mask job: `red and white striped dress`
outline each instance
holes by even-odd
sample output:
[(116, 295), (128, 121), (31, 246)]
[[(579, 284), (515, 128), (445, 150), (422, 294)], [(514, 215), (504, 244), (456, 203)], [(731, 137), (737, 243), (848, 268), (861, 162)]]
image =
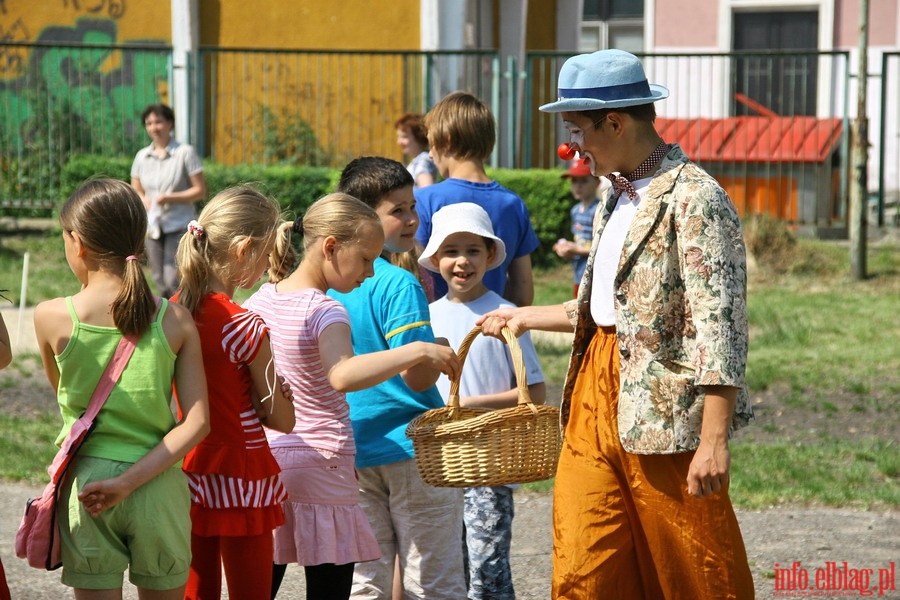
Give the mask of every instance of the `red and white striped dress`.
[(204, 536), (242, 536), (257, 535), (273, 529), (284, 522), (284, 516), (281, 504), (286, 496), (279, 477), (280, 468), (270, 452), (265, 433), (251, 402), (252, 379), (249, 368), (269, 330), (261, 318), (234, 303), (226, 294), (210, 293), (202, 301), (194, 317), (200, 334), (209, 397), (211, 430), (208, 436), (186, 456), (183, 466), (191, 486), (193, 534)]

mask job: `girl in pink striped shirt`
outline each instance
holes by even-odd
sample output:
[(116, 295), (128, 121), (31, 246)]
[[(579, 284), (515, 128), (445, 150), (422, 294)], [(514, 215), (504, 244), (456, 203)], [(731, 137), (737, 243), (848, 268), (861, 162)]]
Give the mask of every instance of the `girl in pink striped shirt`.
[(281, 503), (286, 496), (279, 477), (280, 470), (268, 446), (263, 426), (287, 433), (294, 427), (295, 419), (289, 395), (285, 396), (277, 382), (267, 327), (261, 318), (234, 303), (231, 298), (237, 287), (249, 288), (264, 274), (281, 219), (276, 203), (250, 187), (225, 189), (210, 201), (179, 242), (177, 260), (182, 279), (175, 299), (191, 311), (199, 330), (210, 401), (210, 434), (186, 456), (183, 466), (191, 488), (192, 560), (185, 598), (207, 600), (220, 598), (223, 565), (230, 598), (268, 600), (271, 587), (273, 548), (272, 530), (285, 521)]
[[(291, 386), (297, 422), (290, 434), (268, 433), (269, 445), (282, 470), (282, 480), (289, 496), (285, 506), (286, 523), (275, 531), (274, 598), (288, 563), (300, 563), (306, 571), (307, 598), (349, 598), (355, 563), (380, 558), (380, 549), (358, 501), (358, 488), (354, 465), (355, 449), (345, 392), (359, 390), (379, 383), (415, 365), (425, 363), (448, 374), (458, 372), (459, 362), (448, 346), (418, 342), (385, 351), (353, 356), (348, 315), (342, 304), (324, 294), (328, 288), (349, 293), (374, 273), (373, 264), (383, 250), (384, 232), (379, 217), (370, 207), (349, 195), (337, 193), (321, 198), (293, 223), (284, 223), (270, 259), (270, 279), (243, 306), (260, 315), (269, 327), (277, 370)], [(304, 259), (292, 273), (296, 260), (290, 238), (300, 236)]]

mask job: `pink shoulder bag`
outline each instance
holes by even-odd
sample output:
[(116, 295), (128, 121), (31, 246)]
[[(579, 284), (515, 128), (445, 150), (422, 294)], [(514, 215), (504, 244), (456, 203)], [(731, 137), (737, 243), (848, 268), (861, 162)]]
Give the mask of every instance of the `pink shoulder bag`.
[(69, 464), (94, 427), (95, 419), (128, 362), (135, 347), (136, 339), (125, 335), (117, 347), (115, 353), (99, 381), (86, 411), (72, 426), (59, 451), (48, 469), (50, 480), (40, 497), (28, 499), (25, 512), (16, 535), (15, 550), (17, 557), (26, 559), (30, 567), (49, 570), (54, 570), (62, 566), (59, 524), (57, 520), (57, 507), (59, 496)]

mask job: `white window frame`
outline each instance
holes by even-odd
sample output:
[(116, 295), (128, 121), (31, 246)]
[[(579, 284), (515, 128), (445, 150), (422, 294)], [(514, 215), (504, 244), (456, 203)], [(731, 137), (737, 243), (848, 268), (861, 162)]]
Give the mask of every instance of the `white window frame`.
[[(734, 23), (733, 14), (737, 11), (746, 11), (771, 12), (801, 10), (818, 10), (818, 51), (833, 51), (835, 0), (795, 0), (786, 2), (782, 0), (719, 0), (718, 45), (719, 52), (727, 53), (732, 51), (732, 45)], [(819, 77), (817, 93), (817, 115), (824, 116), (833, 114), (832, 92), (830, 85), (831, 77)], [(824, 74), (829, 67), (828, 59), (820, 59), (819, 70)], [(721, 114), (728, 114), (728, 98), (722, 97)], [(726, 72), (724, 76), (726, 82), (730, 74)]]
[[(605, 21), (591, 20), (582, 21), (579, 33), (579, 50), (588, 51), (608, 49), (610, 37), (609, 34), (610, 30), (619, 27), (624, 27), (633, 28), (639, 31), (642, 37), (641, 44), (642, 45), (641, 52), (645, 51), (647, 44), (645, 18), (623, 18), (621, 19), (613, 19)], [(582, 49), (581, 40), (585, 29), (596, 29), (599, 31), (598, 35), (599, 47), (592, 50)]]

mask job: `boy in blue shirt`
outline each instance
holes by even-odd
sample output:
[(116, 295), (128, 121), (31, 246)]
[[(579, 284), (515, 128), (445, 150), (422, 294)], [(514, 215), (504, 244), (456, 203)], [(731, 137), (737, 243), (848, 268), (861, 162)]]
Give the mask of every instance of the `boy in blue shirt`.
[(572, 260), (574, 276), (573, 298), (577, 298), (578, 290), (587, 262), (593, 235), (593, 221), (599, 201), (599, 192), (606, 193), (610, 186), (608, 180), (595, 177), (591, 172), (590, 167), (579, 159), (573, 163), (561, 177), (570, 181), (572, 195), (577, 202), (570, 210), (572, 240), (560, 239), (553, 246), (554, 252), (562, 258)]
[[(457, 600), (466, 596), (461, 543), (463, 502), (461, 489), (432, 487), (422, 481), (415, 464), (412, 442), (404, 433), (410, 421), (427, 410), (445, 406), (434, 384), (441, 372), (420, 364), (374, 387), (346, 394), (357, 448), (356, 463), (360, 489), (360, 503), (380, 544), (382, 559), (357, 564), (354, 571), (353, 598), (389, 598), (391, 594), (395, 559), (398, 555), (406, 597)], [(367, 203), (379, 214), (385, 234), (384, 254), (374, 262), (374, 274), (352, 292), (344, 294), (329, 289), (328, 294), (344, 304), (350, 316), (352, 342), (355, 355), (384, 350), (416, 341), (435, 342), (425, 293), (414, 275), (383, 258), (391, 252), (407, 252), (414, 247), (414, 236), (418, 223), (411, 175), (400, 162), (380, 157), (363, 157), (352, 160), (343, 170), (337, 189)]]
[[(417, 242), (424, 248), (432, 234), (432, 217), (442, 206), (463, 202), (476, 203), (488, 213), (496, 236), (503, 240), (506, 247), (506, 256), (499, 268), (488, 272), (484, 279), (486, 287), (518, 306), (531, 305), (534, 294), (532, 269), (530, 255), (540, 243), (532, 227), (527, 207), (521, 198), (489, 177), (485, 172), (484, 163), (491, 155), (496, 137), (495, 122), (489, 108), (478, 98), (466, 92), (454, 92), (445, 97), (427, 113), (425, 120), (431, 156), (444, 180), (437, 184), (416, 190), (417, 209), (421, 221), (416, 236)], [(434, 298), (440, 297), (447, 293), (447, 286), (443, 279), (434, 274)]]
[[(447, 294), (429, 305), (435, 334), (448, 339), (452, 347), (457, 348), (483, 314), (499, 308), (514, 306), (486, 287), (484, 280), (485, 274), (501, 265), (506, 255), (505, 243), (494, 234), (488, 214), (478, 204), (458, 203), (443, 207), (434, 215), (432, 235), (418, 262), (429, 271), (438, 272), (449, 288)], [(469, 600), (515, 600), (509, 559), (514, 511), (513, 486), (467, 487), (464, 493), (464, 550)], [(460, 378), (460, 405), (464, 407), (496, 409), (517, 406), (518, 390), (510, 351), (504, 341), (479, 335), (469, 346), (466, 363)], [(526, 368), (526, 380), (533, 403), (544, 404), (546, 394), (543, 374), (530, 335), (526, 333), (518, 339)], [(450, 381), (445, 375), (438, 379), (438, 388), (445, 399), (449, 398)]]

